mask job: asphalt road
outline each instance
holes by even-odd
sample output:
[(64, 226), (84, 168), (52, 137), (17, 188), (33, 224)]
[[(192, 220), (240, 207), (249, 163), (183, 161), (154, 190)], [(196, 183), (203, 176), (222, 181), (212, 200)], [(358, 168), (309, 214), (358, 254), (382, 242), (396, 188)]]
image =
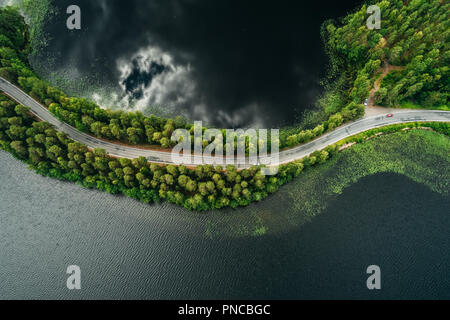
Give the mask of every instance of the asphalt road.
[[(19, 103), (30, 108), (33, 114), (42, 120), (51, 123), (59, 130), (66, 133), (70, 138), (91, 148), (102, 148), (112, 156), (132, 159), (142, 156), (146, 157), (149, 161), (154, 163), (169, 164), (173, 163), (171, 152), (167, 152), (144, 149), (116, 144), (102, 140), (81, 132), (56, 118), (43, 106), (17, 87), (4, 79), (0, 77), (0, 90)], [(345, 138), (371, 129), (392, 124), (420, 121), (435, 122), (450, 122), (450, 112), (444, 111), (422, 110), (414, 111), (403, 111), (395, 112), (393, 117), (389, 118), (385, 115), (381, 115), (368, 117), (352, 122), (322, 136), (310, 142), (291, 149), (279, 152), (279, 163), (287, 163), (307, 156), (316, 150), (320, 150)], [(211, 157), (204, 157), (203, 161), (207, 163), (212, 163), (215, 159)], [(250, 166), (247, 164), (238, 164), (238, 168), (244, 168)], [(195, 166), (195, 162), (192, 158), (190, 165)], [(196, 160), (201, 159), (201, 157), (196, 157)], [(236, 160), (226, 159), (231, 162)]]

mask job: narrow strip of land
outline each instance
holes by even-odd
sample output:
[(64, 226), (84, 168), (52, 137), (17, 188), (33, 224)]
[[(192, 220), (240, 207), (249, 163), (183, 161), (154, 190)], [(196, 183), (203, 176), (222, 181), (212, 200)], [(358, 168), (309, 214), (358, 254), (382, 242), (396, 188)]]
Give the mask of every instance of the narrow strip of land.
[[(143, 156), (150, 162), (164, 164), (173, 164), (171, 153), (161, 151), (142, 149), (112, 142), (105, 141), (84, 133), (58, 119), (43, 106), (20, 89), (6, 80), (0, 77), (0, 90), (20, 104), (29, 107), (32, 113), (41, 120), (51, 123), (59, 130), (65, 133), (73, 140), (81, 143), (91, 148), (102, 148), (112, 156), (131, 159)], [(280, 164), (288, 163), (305, 157), (317, 150), (320, 150), (341, 140), (353, 135), (375, 128), (393, 124), (413, 122), (450, 122), (450, 111), (415, 110), (413, 111), (401, 111), (394, 113), (394, 117), (388, 117), (384, 115), (368, 116), (338, 128), (310, 142), (291, 149), (280, 152)], [(204, 161), (211, 162), (215, 159), (212, 157), (203, 157)], [(238, 164), (238, 168), (245, 168), (250, 165)], [(192, 166), (196, 166), (193, 160)]]

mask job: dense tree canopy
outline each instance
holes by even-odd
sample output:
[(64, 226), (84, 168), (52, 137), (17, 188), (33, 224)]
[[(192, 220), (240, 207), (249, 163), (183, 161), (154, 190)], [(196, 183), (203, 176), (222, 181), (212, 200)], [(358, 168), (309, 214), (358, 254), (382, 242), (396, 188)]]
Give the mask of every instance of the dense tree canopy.
[(449, 48), (450, 26), (450, 5), (447, 1), (433, 0), (414, 0), (410, 1), (395, 0), (383, 1), (376, 3), (381, 8), (381, 30), (370, 30), (365, 26), (367, 18), (366, 5), (356, 12), (345, 17), (340, 24), (329, 22), (324, 26), (327, 49), (336, 68), (348, 74), (349, 80), (349, 95), (353, 102), (360, 103), (369, 97), (369, 92), (375, 81), (380, 75), (382, 66), (400, 66), (390, 72), (382, 81), (381, 87), (376, 96), (376, 104), (388, 106), (397, 106), (404, 103), (412, 103), (421, 105), (425, 107), (433, 107), (448, 104), (449, 91), (450, 85), (449, 78), (450, 52)]

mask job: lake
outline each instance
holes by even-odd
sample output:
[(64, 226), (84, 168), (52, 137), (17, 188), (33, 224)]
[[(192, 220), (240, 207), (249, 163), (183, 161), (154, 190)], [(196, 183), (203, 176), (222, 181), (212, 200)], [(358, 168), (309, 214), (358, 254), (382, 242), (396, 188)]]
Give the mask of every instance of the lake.
[[(226, 210), (205, 214), (193, 213), (169, 204), (145, 205), (131, 199), (109, 195), (36, 175), (7, 153), (0, 150), (0, 298), (5, 299), (289, 299), (344, 299), (450, 298), (450, 214), (450, 199), (400, 175), (378, 174), (364, 178), (327, 203), (327, 209), (306, 223), (289, 223), (284, 211), (289, 211), (289, 220), (304, 215), (301, 207), (286, 203), (287, 196), (295, 184), (301, 184), (303, 176), (263, 202), (240, 210)], [(82, 291), (69, 291), (66, 287), (66, 268), (70, 265), (80, 265), (82, 277)], [(382, 274), (382, 291), (369, 291), (366, 287), (366, 267), (379, 264)], [(260, 236), (235, 230), (248, 230), (262, 216), (268, 231)]]
[[(334, 1), (299, 1), (283, 0), (275, 2), (267, 0), (253, 1), (231, 0), (221, 1), (197, 0), (193, 1), (177, 0), (172, 1), (158, 0), (144, 1), (138, 0), (120, 1), (59, 0), (54, 2), (57, 13), (45, 23), (44, 31), (48, 34), (48, 43), (37, 59), (33, 59), (33, 65), (45, 79), (64, 79), (68, 81), (56, 81), (62, 88), (93, 98), (104, 107), (141, 110), (169, 116), (183, 114), (193, 121), (200, 120), (224, 128), (252, 126), (264, 127), (290, 125), (301, 120), (303, 112), (312, 108), (323, 89), (320, 82), (326, 75), (329, 62), (321, 38), (321, 24), (329, 19), (338, 19), (362, 4), (357, 0)], [(66, 26), (66, 8), (73, 4), (78, 5), (82, 13), (82, 30), (70, 32)]]

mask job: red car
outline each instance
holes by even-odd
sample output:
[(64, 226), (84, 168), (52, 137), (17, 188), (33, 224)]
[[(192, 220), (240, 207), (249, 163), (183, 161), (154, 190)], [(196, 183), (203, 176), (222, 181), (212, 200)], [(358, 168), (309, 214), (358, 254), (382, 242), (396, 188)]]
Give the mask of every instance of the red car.
[(391, 112), (390, 114), (387, 114), (387, 117), (390, 118), (394, 116)]

